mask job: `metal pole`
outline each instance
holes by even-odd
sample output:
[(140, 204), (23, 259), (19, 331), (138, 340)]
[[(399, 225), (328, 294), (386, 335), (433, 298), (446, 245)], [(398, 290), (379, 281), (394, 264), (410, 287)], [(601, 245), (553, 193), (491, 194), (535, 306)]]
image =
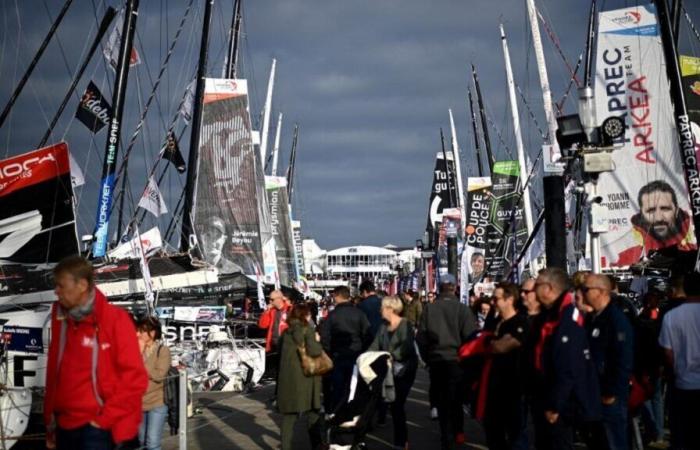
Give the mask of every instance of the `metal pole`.
[(485, 111), (477, 73), (474, 65), (472, 63), (472, 75), (476, 91), (477, 99), (480, 115), (483, 135), (487, 158), (487, 162), (489, 166), (490, 173), (492, 173), (495, 160), (492, 151), (490, 139), (488, 131), (488, 124)]
[(474, 137), (475, 145), (475, 150), (477, 162), (478, 174), (479, 177), (483, 177), (483, 168), (481, 156), (480, 145), (480, 140), (478, 132), (477, 120), (474, 108), (474, 105), (471, 88), (470, 86), (468, 89), (468, 98), (470, 107), (471, 115), (471, 119)]
[[(591, 206), (589, 220), (590, 233), (591, 259), (591, 265), (593, 273), (601, 273), (601, 258), (600, 235), (599, 233), (593, 231), (594, 218), (592, 212), (593, 208)], [(594, 199), (597, 195), (597, 180), (593, 179), (592, 183), (591, 195)]]
[(205, 8), (203, 20), (203, 30), (200, 45), (196, 88), (193, 109), (192, 127), (188, 159), (188, 171), (185, 189), (180, 246), (181, 251), (189, 251), (191, 242), (190, 236), (195, 235), (192, 220), (193, 209), (198, 175), (199, 143), (201, 129), (203, 96), (204, 96), (210, 27), (212, 8), (214, 0), (205, 0)]
[(673, 39), (676, 46), (678, 45), (680, 27), (680, 23), (681, 11), (683, 9), (682, 4), (682, 0), (673, 0), (672, 10), (671, 11), (672, 27)]
[(276, 59), (273, 58), (268, 82), (266, 98), (264, 109), (261, 136), (260, 149), (261, 160), (264, 165), (267, 152), (267, 147), (269, 127), (271, 109), (276, 67)]
[(452, 184), (450, 180), (450, 171), (449, 162), (445, 148), (444, 141), (444, 137), (443, 130), (444, 129), (440, 128), (440, 135), (442, 148), (442, 152), (445, 163), (446, 180), (448, 192), (449, 204), (450, 208), (454, 207), (456, 202), (452, 195), (453, 189)]
[(276, 132), (273, 150), (272, 166), (271, 171), (271, 176), (277, 176), (277, 170), (279, 153), (279, 149), (281, 133), (283, 114), (279, 113)]
[(687, 111), (681, 76), (680, 75), (678, 53), (672, 34), (671, 21), (666, 0), (655, 0), (659, 16), (662, 43), (665, 57), (667, 75), (670, 82), (671, 98), (674, 108), (675, 122), (680, 143), (679, 149), (681, 153), (686, 185), (689, 192), (696, 242), (700, 243), (700, 176), (697, 170), (697, 159), (694, 140)]
[(0, 127), (2, 127), (18, 97), (22, 91), (27, 82), (60, 24), (61, 23), (73, 1), (74, 0), (67, 0), (64, 4), (56, 19), (52, 25), (38, 50), (30, 64), (10, 97), (8, 102), (0, 115)]
[(226, 72), (227, 78), (232, 79), (236, 77), (236, 68), (238, 56), (238, 52), (241, 20), (241, 8), (242, 0), (234, 0), (234, 4), (232, 20), (230, 40), (229, 43), (229, 49)]
[(465, 202), (462, 176), (461, 171), (460, 153), (456, 134), (456, 130), (453, 117), (452, 110), (448, 109), (449, 113), (451, 132), (451, 140), (454, 162), (455, 160), (455, 167), (457, 186), (457, 197), (459, 205), (458, 206), (460, 210), (460, 219), (461, 229), (464, 230), (466, 226), (466, 207)]
[(588, 31), (585, 56), (584, 75), (584, 86), (590, 86), (592, 69), (592, 57), (593, 43), (595, 39), (596, 0), (592, 0), (589, 16)]
[(93, 257), (103, 257), (106, 253), (108, 240), (109, 222), (112, 206), (117, 156), (121, 136), (122, 120), (129, 70), (130, 57), (132, 52), (136, 21), (138, 14), (139, 0), (129, 0), (126, 7), (122, 31), (122, 42), (121, 42), (112, 104), (114, 113), (109, 123), (102, 174), (96, 216), (96, 223), (92, 251)]
[(112, 21), (116, 15), (116, 10), (110, 6), (106, 11), (100, 24), (98, 31), (88, 52), (76, 74), (63, 100), (53, 118), (49, 126), (37, 148), (44, 147), (50, 137), (55, 126), (74, 92), (76, 87), (89, 64), (92, 57), (99, 46), (102, 39), (106, 33)]
[(292, 196), (293, 190), (295, 169), (298, 138), (299, 127), (296, 123), (294, 127), (292, 146), (290, 154), (290, 159), (287, 171), (287, 180), (290, 205), (292, 202)]
[(179, 450), (187, 450), (187, 417), (188, 403), (187, 388), (188, 382), (186, 369), (181, 369), (178, 374), (179, 399), (178, 403), (179, 431), (178, 429), (179, 439)]

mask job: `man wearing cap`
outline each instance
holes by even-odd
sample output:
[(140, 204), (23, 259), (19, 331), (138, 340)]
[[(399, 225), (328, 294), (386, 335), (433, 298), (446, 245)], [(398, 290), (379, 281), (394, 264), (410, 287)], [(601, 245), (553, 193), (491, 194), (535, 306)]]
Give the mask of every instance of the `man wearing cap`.
[(477, 328), (476, 320), (467, 306), (459, 302), (455, 294), (457, 282), (453, 275), (449, 274), (441, 276), (439, 295), (435, 302), (427, 305), (422, 315), (416, 339), (423, 359), (429, 366), (431, 383), (441, 387), (437, 392), (437, 406), (441, 432), (441, 449), (454, 449), (459, 441), (463, 442), (463, 412), (461, 402), (457, 400), (463, 398), (460, 389), (463, 373), (458, 361), (458, 351), (460, 347)]

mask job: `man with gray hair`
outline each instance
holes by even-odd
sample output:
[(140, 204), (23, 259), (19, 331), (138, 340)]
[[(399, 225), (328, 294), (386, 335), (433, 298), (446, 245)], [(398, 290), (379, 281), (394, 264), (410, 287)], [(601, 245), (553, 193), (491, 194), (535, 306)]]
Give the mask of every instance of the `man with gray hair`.
[(535, 291), (542, 308), (542, 327), (534, 348), (535, 390), (533, 409), (537, 448), (562, 450), (573, 449), (574, 424), (579, 425), (590, 448), (605, 449), (607, 445), (600, 422), (601, 414), (600, 393), (595, 369), (590, 352), (582, 317), (575, 305), (570, 290), (570, 281), (566, 272), (559, 268), (548, 268), (540, 271), (535, 283)]

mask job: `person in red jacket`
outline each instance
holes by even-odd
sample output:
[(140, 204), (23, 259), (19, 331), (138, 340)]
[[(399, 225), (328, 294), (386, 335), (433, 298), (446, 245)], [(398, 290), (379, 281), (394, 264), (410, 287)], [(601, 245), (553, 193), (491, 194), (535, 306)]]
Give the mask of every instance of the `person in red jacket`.
[(49, 347), (44, 406), (44, 417), (47, 428), (46, 444), (48, 449), (69, 450), (122, 448), (124, 444), (136, 437), (141, 419), (141, 402), (148, 385), (148, 377), (140, 352), (134, 324), (126, 311), (108, 303), (104, 295), (95, 286), (92, 265), (79, 255), (64, 258), (54, 269), (55, 291), (58, 301), (51, 310), (51, 339)]
[(275, 290), (270, 293), (268, 307), (264, 313), (260, 316), (258, 323), (259, 327), (267, 330), (266, 337), (266, 374), (270, 377), (276, 380), (279, 361), (279, 349), (278, 345), (282, 334), (287, 328), (287, 316), (291, 308), (291, 304), (281, 290)]

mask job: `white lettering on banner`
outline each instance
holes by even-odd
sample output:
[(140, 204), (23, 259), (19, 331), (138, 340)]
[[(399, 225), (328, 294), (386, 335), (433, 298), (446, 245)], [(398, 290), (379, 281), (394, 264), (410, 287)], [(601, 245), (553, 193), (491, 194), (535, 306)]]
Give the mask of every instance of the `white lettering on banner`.
[(50, 161), (56, 163), (56, 159), (52, 153), (46, 155), (41, 157), (35, 157), (29, 158), (20, 163), (18, 162), (6, 164), (0, 167), (0, 179), (11, 178), (19, 176), (21, 178), (29, 178), (32, 174), (31, 169), (35, 166)]

